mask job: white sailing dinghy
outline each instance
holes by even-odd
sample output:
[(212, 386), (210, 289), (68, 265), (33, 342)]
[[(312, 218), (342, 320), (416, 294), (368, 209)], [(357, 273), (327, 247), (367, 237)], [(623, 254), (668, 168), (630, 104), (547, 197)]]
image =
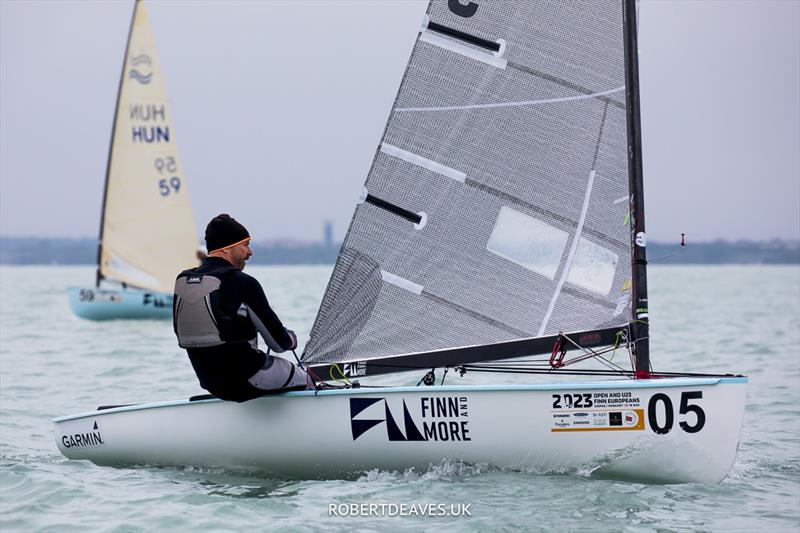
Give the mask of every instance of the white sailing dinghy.
[[(250, 468), (285, 476), (342, 476), (373, 469), (424, 468), (447, 459), (536, 472), (595, 471), (603, 475), (669, 482), (718, 482), (727, 475), (735, 458), (744, 406), (747, 377), (653, 372), (650, 362), (634, 0), (479, 2), (432, 0), (353, 218), (302, 359), (315, 376), (342, 381), (344, 388), (283, 393), (236, 404), (204, 396), (179, 401), (110, 407), (55, 419), (55, 440), (63, 455), (102, 464), (199, 465)], [(549, 383), (474, 385), (443, 384), (444, 376), (478, 372), (549, 373)], [(417, 387), (357, 387), (352, 378), (415, 370), (423, 378)], [(606, 365), (604, 370), (572, 370), (571, 364), (588, 359)], [(609, 353), (628, 352), (632, 368), (620, 368)]]
[(198, 238), (182, 168), (179, 161), (173, 126), (160, 69), (160, 65), (146, 9), (142, 2), (136, 0), (121, 75), (107, 167), (98, 246), (96, 283), (94, 287), (73, 287), (68, 289), (71, 308), (80, 317), (91, 319), (134, 318), (171, 318), (174, 280), (177, 273), (195, 264)]

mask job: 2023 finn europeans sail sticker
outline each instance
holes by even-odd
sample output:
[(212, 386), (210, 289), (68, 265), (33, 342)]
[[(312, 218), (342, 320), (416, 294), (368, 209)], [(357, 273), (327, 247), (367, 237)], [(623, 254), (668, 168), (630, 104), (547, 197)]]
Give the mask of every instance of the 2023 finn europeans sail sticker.
[[(639, 397), (628, 391), (610, 391), (604, 392), (552, 394), (553, 403), (551, 411), (553, 422), (550, 432), (620, 430), (645, 430), (645, 409)], [(681, 391), (677, 412), (672, 399), (666, 394), (659, 392), (650, 397), (646, 408), (648, 425), (655, 434), (664, 435), (672, 431), (675, 426), (687, 434), (699, 433), (705, 426), (707, 419), (705, 411), (702, 406), (703, 391)]]
[(604, 391), (598, 392), (552, 394), (552, 423), (551, 432), (598, 431), (644, 430), (644, 410), (641, 406), (641, 401), (639, 397), (628, 391)]

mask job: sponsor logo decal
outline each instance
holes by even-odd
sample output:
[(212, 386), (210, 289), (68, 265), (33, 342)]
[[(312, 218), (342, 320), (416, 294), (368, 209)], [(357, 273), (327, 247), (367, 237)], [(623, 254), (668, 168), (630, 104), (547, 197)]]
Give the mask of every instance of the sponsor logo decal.
[(362, 376), (366, 375), (366, 362), (362, 361), (354, 363), (343, 363), (343, 373), (348, 377), (355, 377)]
[(104, 445), (104, 443), (96, 421), (95, 420), (92, 430), (84, 433), (79, 433), (68, 435), (62, 435), (61, 439), (62, 445), (66, 448), (94, 446)]
[(154, 307), (159, 308), (171, 307), (173, 302), (173, 296), (163, 296), (157, 295), (150, 293), (145, 293), (143, 296), (143, 305), (146, 306), (150, 305)]
[(552, 421), (551, 432), (594, 431), (637, 430), (644, 430), (644, 411), (640, 397), (631, 391), (599, 391), (590, 393), (582, 392), (569, 392), (552, 394), (552, 402), (551, 411)]
[(596, 332), (590, 332), (592, 333), (587, 333), (579, 336), (578, 343), (583, 345), (588, 344), (596, 344), (601, 342), (602, 338), (601, 334)]
[[(468, 399), (463, 396), (444, 396), (440, 397), (420, 397), (416, 418), (411, 414), (405, 399), (402, 400), (402, 429), (386, 398), (350, 398), (350, 419), (352, 434), (354, 441), (375, 427), (384, 424), (388, 441), (408, 442), (413, 441), (471, 441), (469, 422)], [(368, 418), (361, 413), (376, 404), (382, 405), (383, 409), (371, 409), (372, 417)]]

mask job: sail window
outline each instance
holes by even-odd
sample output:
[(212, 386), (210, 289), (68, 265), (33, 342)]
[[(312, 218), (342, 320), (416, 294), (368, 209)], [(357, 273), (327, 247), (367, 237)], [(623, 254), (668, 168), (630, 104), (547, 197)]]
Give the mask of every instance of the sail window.
[(618, 257), (615, 253), (586, 239), (581, 236), (566, 281), (602, 295), (608, 295), (613, 283)]
[(568, 239), (568, 233), (553, 227), (541, 221), (506, 206), (502, 206), (487, 244), (487, 250), (499, 256), (509, 260), (527, 269), (543, 275), (552, 280), (555, 276)]

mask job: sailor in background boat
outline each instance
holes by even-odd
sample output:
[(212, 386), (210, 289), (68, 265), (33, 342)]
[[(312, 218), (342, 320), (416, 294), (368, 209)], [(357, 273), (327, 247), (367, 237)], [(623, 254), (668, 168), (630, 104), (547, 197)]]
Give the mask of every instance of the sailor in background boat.
[(176, 279), (173, 307), (173, 325), (180, 346), (186, 349), (201, 386), (219, 399), (241, 402), (278, 390), (314, 388), (306, 372), (285, 359), (268, 355), (258, 349), (257, 336), (259, 332), (269, 348), (278, 353), (297, 348), (297, 340), (294, 332), (285, 328), (270, 306), (259, 282), (254, 278), (242, 272), (246, 261), (251, 257), (250, 236), (246, 228), (227, 214), (221, 214), (211, 220), (206, 228), (205, 237), (208, 255), (198, 267), (181, 272)]

